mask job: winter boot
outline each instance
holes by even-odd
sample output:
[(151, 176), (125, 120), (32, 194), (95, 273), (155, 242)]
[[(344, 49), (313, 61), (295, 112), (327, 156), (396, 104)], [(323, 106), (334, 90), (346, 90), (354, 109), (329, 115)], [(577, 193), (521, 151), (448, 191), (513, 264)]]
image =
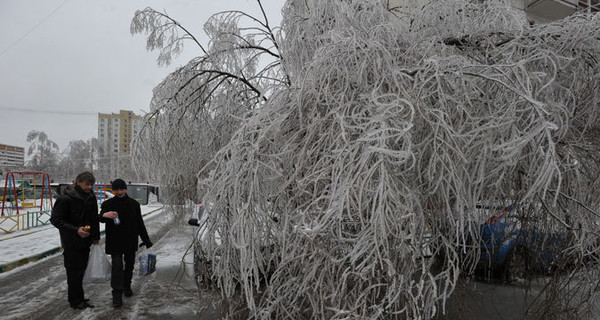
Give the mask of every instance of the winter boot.
[(130, 287), (126, 287), (123, 292), (125, 297), (131, 297), (133, 294), (133, 292), (131, 288)]
[(123, 306), (122, 297), (122, 292), (118, 292), (118, 293), (113, 292), (113, 307), (115, 308), (119, 308)]

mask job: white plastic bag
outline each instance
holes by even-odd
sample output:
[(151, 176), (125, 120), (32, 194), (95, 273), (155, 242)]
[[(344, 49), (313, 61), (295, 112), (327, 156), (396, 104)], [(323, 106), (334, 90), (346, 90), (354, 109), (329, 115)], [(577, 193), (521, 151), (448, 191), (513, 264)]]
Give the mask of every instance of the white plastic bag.
[(111, 265), (107, 257), (99, 244), (92, 244), (90, 254), (87, 267), (84, 274), (83, 283), (101, 283), (105, 282), (109, 280), (111, 276)]

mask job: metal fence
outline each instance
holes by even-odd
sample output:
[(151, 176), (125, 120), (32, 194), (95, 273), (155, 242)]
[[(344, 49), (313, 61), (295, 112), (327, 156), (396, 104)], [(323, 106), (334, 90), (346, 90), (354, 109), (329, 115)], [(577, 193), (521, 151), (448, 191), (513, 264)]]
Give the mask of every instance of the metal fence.
[(0, 231), (4, 233), (9, 233), (14, 232), (20, 230), (26, 230), (31, 228), (49, 224), (50, 222), (51, 210), (41, 210), (43, 211), (38, 211), (22, 213), (4, 216), (0, 216)]

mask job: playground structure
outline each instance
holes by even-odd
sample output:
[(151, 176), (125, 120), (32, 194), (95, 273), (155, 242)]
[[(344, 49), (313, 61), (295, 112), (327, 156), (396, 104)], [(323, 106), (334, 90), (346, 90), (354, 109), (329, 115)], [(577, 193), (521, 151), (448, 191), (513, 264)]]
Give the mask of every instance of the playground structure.
[(0, 193), (2, 203), (0, 215), (0, 231), (7, 233), (15, 231), (48, 224), (50, 217), (53, 204), (52, 193), (49, 175), (43, 172), (8, 172), (5, 177), (3, 190)]

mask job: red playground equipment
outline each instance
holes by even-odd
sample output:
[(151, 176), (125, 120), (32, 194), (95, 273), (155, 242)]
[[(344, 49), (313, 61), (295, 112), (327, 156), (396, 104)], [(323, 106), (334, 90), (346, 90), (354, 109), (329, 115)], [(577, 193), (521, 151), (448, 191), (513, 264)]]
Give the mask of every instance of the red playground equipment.
[(20, 229), (25, 229), (49, 223), (53, 203), (49, 174), (44, 172), (8, 172), (2, 184), (3, 188), (0, 192), (0, 199), (2, 203), (0, 215), (0, 231), (9, 232)]

